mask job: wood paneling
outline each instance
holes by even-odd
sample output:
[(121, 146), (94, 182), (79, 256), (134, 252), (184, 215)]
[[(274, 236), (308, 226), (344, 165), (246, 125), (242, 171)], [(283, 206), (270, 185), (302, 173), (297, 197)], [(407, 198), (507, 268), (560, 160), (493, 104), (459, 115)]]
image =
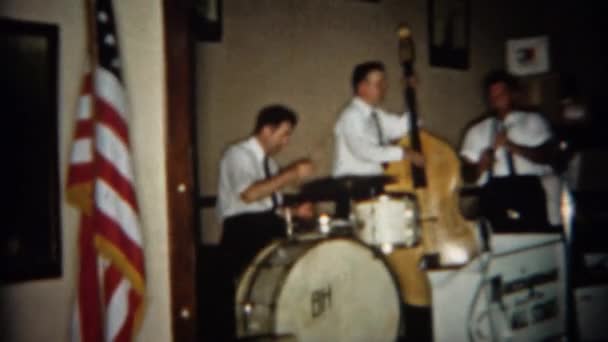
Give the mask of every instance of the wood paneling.
[(192, 43), (189, 23), (191, 8), (191, 0), (164, 0), (165, 56), (166, 60), (167, 128), (167, 140), (166, 151), (169, 236), (172, 328), (174, 341), (197, 341), (196, 274), (196, 234), (194, 211), (196, 189), (195, 187), (193, 157), (193, 107), (192, 103), (193, 84)]

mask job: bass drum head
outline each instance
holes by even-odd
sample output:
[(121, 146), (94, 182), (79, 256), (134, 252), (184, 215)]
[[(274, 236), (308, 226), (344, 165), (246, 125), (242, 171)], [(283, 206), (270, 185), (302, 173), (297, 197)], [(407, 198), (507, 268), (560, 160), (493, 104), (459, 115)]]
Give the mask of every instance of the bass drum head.
[(320, 241), (297, 258), (285, 277), (278, 296), (275, 309), (275, 334), (280, 335), (294, 335), (299, 342), (326, 341), (394, 341), (398, 334), (400, 318), (400, 298), (393, 277), (383, 261), (368, 247), (349, 239), (331, 239)]

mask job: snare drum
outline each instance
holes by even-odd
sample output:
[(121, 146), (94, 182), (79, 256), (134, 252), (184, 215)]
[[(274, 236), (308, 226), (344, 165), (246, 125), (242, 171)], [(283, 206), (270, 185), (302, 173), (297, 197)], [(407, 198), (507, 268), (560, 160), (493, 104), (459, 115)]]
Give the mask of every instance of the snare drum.
[(270, 245), (260, 252), (241, 278), (236, 295), (237, 334), (239, 338), (259, 336), (288, 336), (300, 342), (315, 341), (395, 341), (398, 335), (400, 320), (399, 292), (395, 282), (382, 257), (373, 250), (355, 240), (344, 238), (309, 238), (301, 241), (281, 241)]
[(406, 195), (399, 196), (384, 194), (371, 199), (357, 202), (354, 207), (354, 211), (357, 224), (356, 235), (365, 243), (373, 246), (384, 247), (388, 246), (401, 247), (410, 247), (415, 245), (419, 240), (420, 231), (417, 206), (414, 198)]

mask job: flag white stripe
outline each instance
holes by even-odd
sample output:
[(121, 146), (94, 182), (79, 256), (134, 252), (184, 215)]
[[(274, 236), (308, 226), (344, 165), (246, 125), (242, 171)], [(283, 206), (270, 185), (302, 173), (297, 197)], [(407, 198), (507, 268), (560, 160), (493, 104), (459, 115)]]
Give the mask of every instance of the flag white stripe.
[(82, 94), (84, 95), (81, 95), (78, 102), (77, 117), (78, 120), (88, 120), (92, 118), (91, 102), (92, 102), (91, 96), (87, 94)]
[(101, 67), (97, 67), (95, 74), (95, 92), (98, 98), (110, 104), (118, 114), (122, 117), (125, 122), (127, 122), (127, 104), (122, 84), (120, 82), (111, 72)]
[(112, 163), (122, 176), (130, 182), (133, 182), (133, 174), (131, 166), (131, 159), (128, 148), (112, 129), (101, 123), (96, 124), (96, 149), (105, 159)]
[(93, 158), (92, 153), (92, 142), (91, 138), (81, 138), (74, 141), (72, 149), (71, 164), (81, 164), (88, 163), (92, 162)]
[(111, 296), (110, 302), (108, 303), (106, 315), (105, 340), (111, 342), (115, 339), (125, 323), (127, 318), (129, 308), (128, 295), (130, 288), (130, 283), (124, 278), (122, 278), (119, 284), (112, 294), (106, 294)]
[(95, 202), (98, 209), (120, 226), (122, 230), (128, 238), (132, 240), (136, 245), (141, 246), (141, 238), (137, 214), (130, 205), (126, 202), (107, 184), (102, 179), (97, 179), (95, 189)]

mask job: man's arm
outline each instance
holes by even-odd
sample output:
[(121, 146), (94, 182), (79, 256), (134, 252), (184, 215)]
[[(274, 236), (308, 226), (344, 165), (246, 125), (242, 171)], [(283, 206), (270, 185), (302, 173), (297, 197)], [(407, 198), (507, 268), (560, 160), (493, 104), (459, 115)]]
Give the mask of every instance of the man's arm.
[(401, 160), (404, 156), (404, 152), (402, 148), (397, 146), (380, 146), (377, 140), (370, 138), (365, 131), (365, 122), (357, 117), (352, 116), (347, 118), (342, 127), (342, 133), (345, 142), (348, 148), (358, 159), (379, 164), (381, 163)]
[(462, 160), (462, 176), (465, 182), (470, 183), (475, 183), (481, 176), (481, 175), (492, 167), (494, 163), (494, 149), (486, 149), (482, 154), (478, 162), (474, 162), (465, 157), (461, 158)]
[(558, 152), (558, 148), (549, 124), (545, 118), (539, 114), (535, 113), (531, 113), (527, 115), (525, 123), (525, 136), (526, 134), (525, 145), (517, 143), (507, 138), (506, 134), (499, 134), (496, 141), (503, 140), (505, 146), (509, 151), (533, 162), (541, 164), (551, 164), (555, 159)]
[(479, 178), (480, 174), (479, 169), (477, 163), (474, 163), (469, 161), (464, 158), (461, 158), (461, 171), (463, 179), (466, 183), (475, 183)]
[(513, 153), (521, 156), (533, 162), (541, 164), (551, 164), (554, 160), (556, 151), (557, 151), (555, 143), (552, 141), (547, 142), (537, 147), (529, 147), (516, 144), (510, 141), (507, 141), (506, 148)]
[(251, 203), (269, 196), (273, 193), (280, 190), (289, 185), (297, 182), (311, 175), (313, 171), (312, 164), (309, 160), (302, 160), (293, 163), (288, 167), (284, 169), (276, 175), (267, 179), (258, 181), (252, 184), (243, 191), (240, 195), (241, 200), (246, 203)]
[(490, 148), (488, 148), (487, 143), (483, 141), (478, 133), (479, 129), (477, 126), (472, 126), (466, 133), (460, 150), (461, 160), (461, 172), (464, 181), (468, 183), (475, 183), (485, 171), (489, 169), (494, 164), (494, 151)]
[(514, 143), (507, 136), (506, 132), (501, 132), (496, 136), (495, 148), (503, 146), (509, 151), (514, 154), (516, 154), (533, 162), (541, 164), (549, 164), (553, 162), (557, 150), (555, 142), (551, 139), (550, 139), (538, 146), (526, 146)]
[(385, 112), (381, 112), (380, 116), (386, 139), (390, 141), (398, 140), (402, 138), (408, 133), (410, 129), (409, 120), (409, 113), (407, 112), (399, 114), (389, 113)]

